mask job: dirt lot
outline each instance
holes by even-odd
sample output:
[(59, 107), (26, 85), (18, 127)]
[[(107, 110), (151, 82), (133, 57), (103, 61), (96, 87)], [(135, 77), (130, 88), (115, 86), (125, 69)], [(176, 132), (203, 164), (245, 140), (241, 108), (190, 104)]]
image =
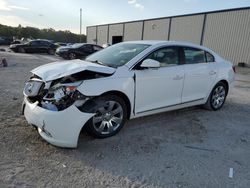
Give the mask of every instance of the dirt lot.
[[(209, 187), (241, 187), (248, 188), (250, 184), (250, 69), (237, 69), (242, 73), (237, 75), (236, 86), (228, 97), (224, 108), (216, 112), (203, 110), (197, 107), (150, 116), (129, 121), (119, 134), (107, 139), (95, 139), (82, 132), (77, 149), (62, 149), (52, 146), (43, 140), (34, 128), (28, 125), (23, 116), (19, 115), (22, 101), (22, 89), (31, 69), (45, 63), (51, 62), (60, 59), (53, 56), (45, 55), (34, 55), (0, 52), (0, 57), (6, 56), (10, 67), (0, 68), (0, 187), (124, 187), (188, 187), (192, 188)], [(233, 179), (228, 177), (230, 168), (234, 169)]]

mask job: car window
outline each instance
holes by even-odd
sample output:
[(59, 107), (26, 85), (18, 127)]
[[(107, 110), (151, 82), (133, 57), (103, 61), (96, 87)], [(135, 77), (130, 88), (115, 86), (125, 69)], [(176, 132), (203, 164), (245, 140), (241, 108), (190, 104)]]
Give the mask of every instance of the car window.
[(31, 41), (29, 44), (32, 46), (39, 46), (40, 44), (40, 42), (38, 41)]
[(202, 63), (206, 62), (205, 53), (203, 50), (194, 48), (184, 47), (183, 50), (184, 48), (185, 62), (187, 64), (193, 64)]
[(93, 46), (94, 51), (98, 51), (102, 49), (101, 47), (97, 46)]
[(92, 52), (93, 48), (92, 45), (86, 44), (85, 46), (84, 44), (81, 48), (81, 50), (82, 50), (86, 52)]
[(211, 54), (207, 52), (206, 53), (206, 61), (209, 62), (214, 62), (215, 60), (214, 56)]
[(41, 45), (45, 46), (49, 46), (50, 43), (46, 41), (40, 41)]
[(163, 67), (171, 65), (177, 65), (179, 62), (178, 52), (178, 48), (176, 47), (165, 47), (167, 48), (162, 48), (150, 54), (146, 59), (152, 59), (157, 61), (160, 62), (160, 66)]

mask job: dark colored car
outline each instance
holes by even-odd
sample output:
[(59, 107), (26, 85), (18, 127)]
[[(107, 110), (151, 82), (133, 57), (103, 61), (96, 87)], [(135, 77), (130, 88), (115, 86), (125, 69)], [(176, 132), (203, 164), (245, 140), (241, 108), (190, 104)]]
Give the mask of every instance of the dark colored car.
[(10, 43), (12, 44), (19, 44), (23, 43), (19, 40), (14, 40), (14, 41)]
[(56, 54), (66, 59), (73, 59), (80, 58), (84, 58), (89, 55), (93, 53), (103, 49), (101, 46), (96, 45), (92, 44), (81, 43), (77, 43), (70, 46), (61, 47), (56, 50)]
[(56, 42), (58, 43), (53, 43), (59, 47), (63, 46), (67, 46), (69, 44), (61, 42)]
[(56, 49), (56, 45), (47, 40), (33, 40), (24, 44), (14, 44), (10, 45), (10, 49), (15, 52), (26, 53), (43, 53), (54, 54)]
[(0, 45), (10, 45), (13, 40), (11, 37), (0, 37)]

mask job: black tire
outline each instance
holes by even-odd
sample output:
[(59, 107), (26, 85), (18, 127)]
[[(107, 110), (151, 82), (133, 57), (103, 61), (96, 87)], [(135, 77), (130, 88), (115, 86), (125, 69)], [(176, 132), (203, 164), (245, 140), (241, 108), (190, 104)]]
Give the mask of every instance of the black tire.
[[(116, 134), (121, 130), (125, 123), (127, 119), (127, 107), (123, 99), (115, 95), (107, 95), (100, 97), (97, 99), (95, 99), (95, 105), (92, 104), (92, 109), (90, 109), (91, 113), (95, 113), (96, 115), (89, 120), (85, 126), (85, 130), (91, 135), (97, 138), (105, 138), (110, 137)], [(111, 116), (110, 114), (110, 119), (109, 121), (105, 119), (105, 115), (108, 114), (109, 110), (108, 111), (107, 109), (111, 106), (105, 106), (112, 101), (115, 103), (113, 106), (112, 110), (110, 110)], [(113, 127), (111, 132), (109, 132), (109, 128), (110, 122), (112, 125), (112, 121), (115, 126), (111, 126)], [(117, 112), (121, 109), (122, 111), (122, 117), (120, 117), (120, 114), (115, 114), (115, 110)], [(106, 110), (102, 114), (100, 111), (102, 108)], [(119, 119), (120, 124), (112, 120)], [(96, 119), (103, 119), (98, 122), (98, 120), (95, 124)], [(115, 115), (112, 115), (112, 111), (113, 113)]]
[(21, 53), (25, 53), (26, 52), (24, 48), (20, 47), (19, 49), (18, 47), (18, 52)]
[(71, 60), (76, 59), (76, 54), (72, 52), (70, 54), (69, 52), (68, 58)]
[(54, 55), (55, 54), (55, 50), (51, 49), (48, 49), (48, 54), (50, 55)]
[[(223, 106), (225, 102), (227, 96), (228, 90), (227, 86), (223, 82), (219, 82), (214, 87), (212, 90), (208, 98), (207, 102), (205, 104), (203, 107), (208, 110), (212, 110), (215, 111), (221, 109)], [(217, 96), (221, 98), (221, 100), (217, 99), (218, 101), (215, 102), (216, 99), (216, 96), (215, 95), (219, 95), (219, 94), (216, 94), (217, 90), (220, 88), (220, 89), (223, 89), (221, 90), (221, 97), (219, 96)], [(220, 101), (218, 104), (218, 105), (215, 105), (215, 103), (217, 103), (217, 102)], [(223, 96), (224, 98), (223, 99), (221, 97)], [(225, 93), (223, 94), (223, 93)]]

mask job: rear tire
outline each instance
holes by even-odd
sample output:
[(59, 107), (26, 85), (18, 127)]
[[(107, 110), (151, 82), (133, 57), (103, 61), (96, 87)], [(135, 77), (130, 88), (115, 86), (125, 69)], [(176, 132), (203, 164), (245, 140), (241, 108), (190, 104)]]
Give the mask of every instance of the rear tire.
[(95, 104), (97, 104), (93, 107), (94, 111), (90, 109), (91, 113), (95, 113), (95, 116), (90, 119), (87, 123), (85, 127), (85, 130), (90, 134), (95, 137), (100, 138), (105, 138), (110, 137), (118, 133), (124, 125), (126, 121), (127, 117), (127, 108), (125, 103), (123, 99), (115, 95), (106, 95), (96, 99)]
[(206, 109), (210, 110), (214, 110), (214, 111), (218, 110), (222, 108), (225, 102), (227, 96), (228, 90), (226, 86), (223, 82), (218, 82), (214, 87), (211, 92), (207, 101), (203, 107)]
[(49, 55), (54, 55), (55, 53), (56, 52), (52, 49), (49, 49), (48, 52)]

